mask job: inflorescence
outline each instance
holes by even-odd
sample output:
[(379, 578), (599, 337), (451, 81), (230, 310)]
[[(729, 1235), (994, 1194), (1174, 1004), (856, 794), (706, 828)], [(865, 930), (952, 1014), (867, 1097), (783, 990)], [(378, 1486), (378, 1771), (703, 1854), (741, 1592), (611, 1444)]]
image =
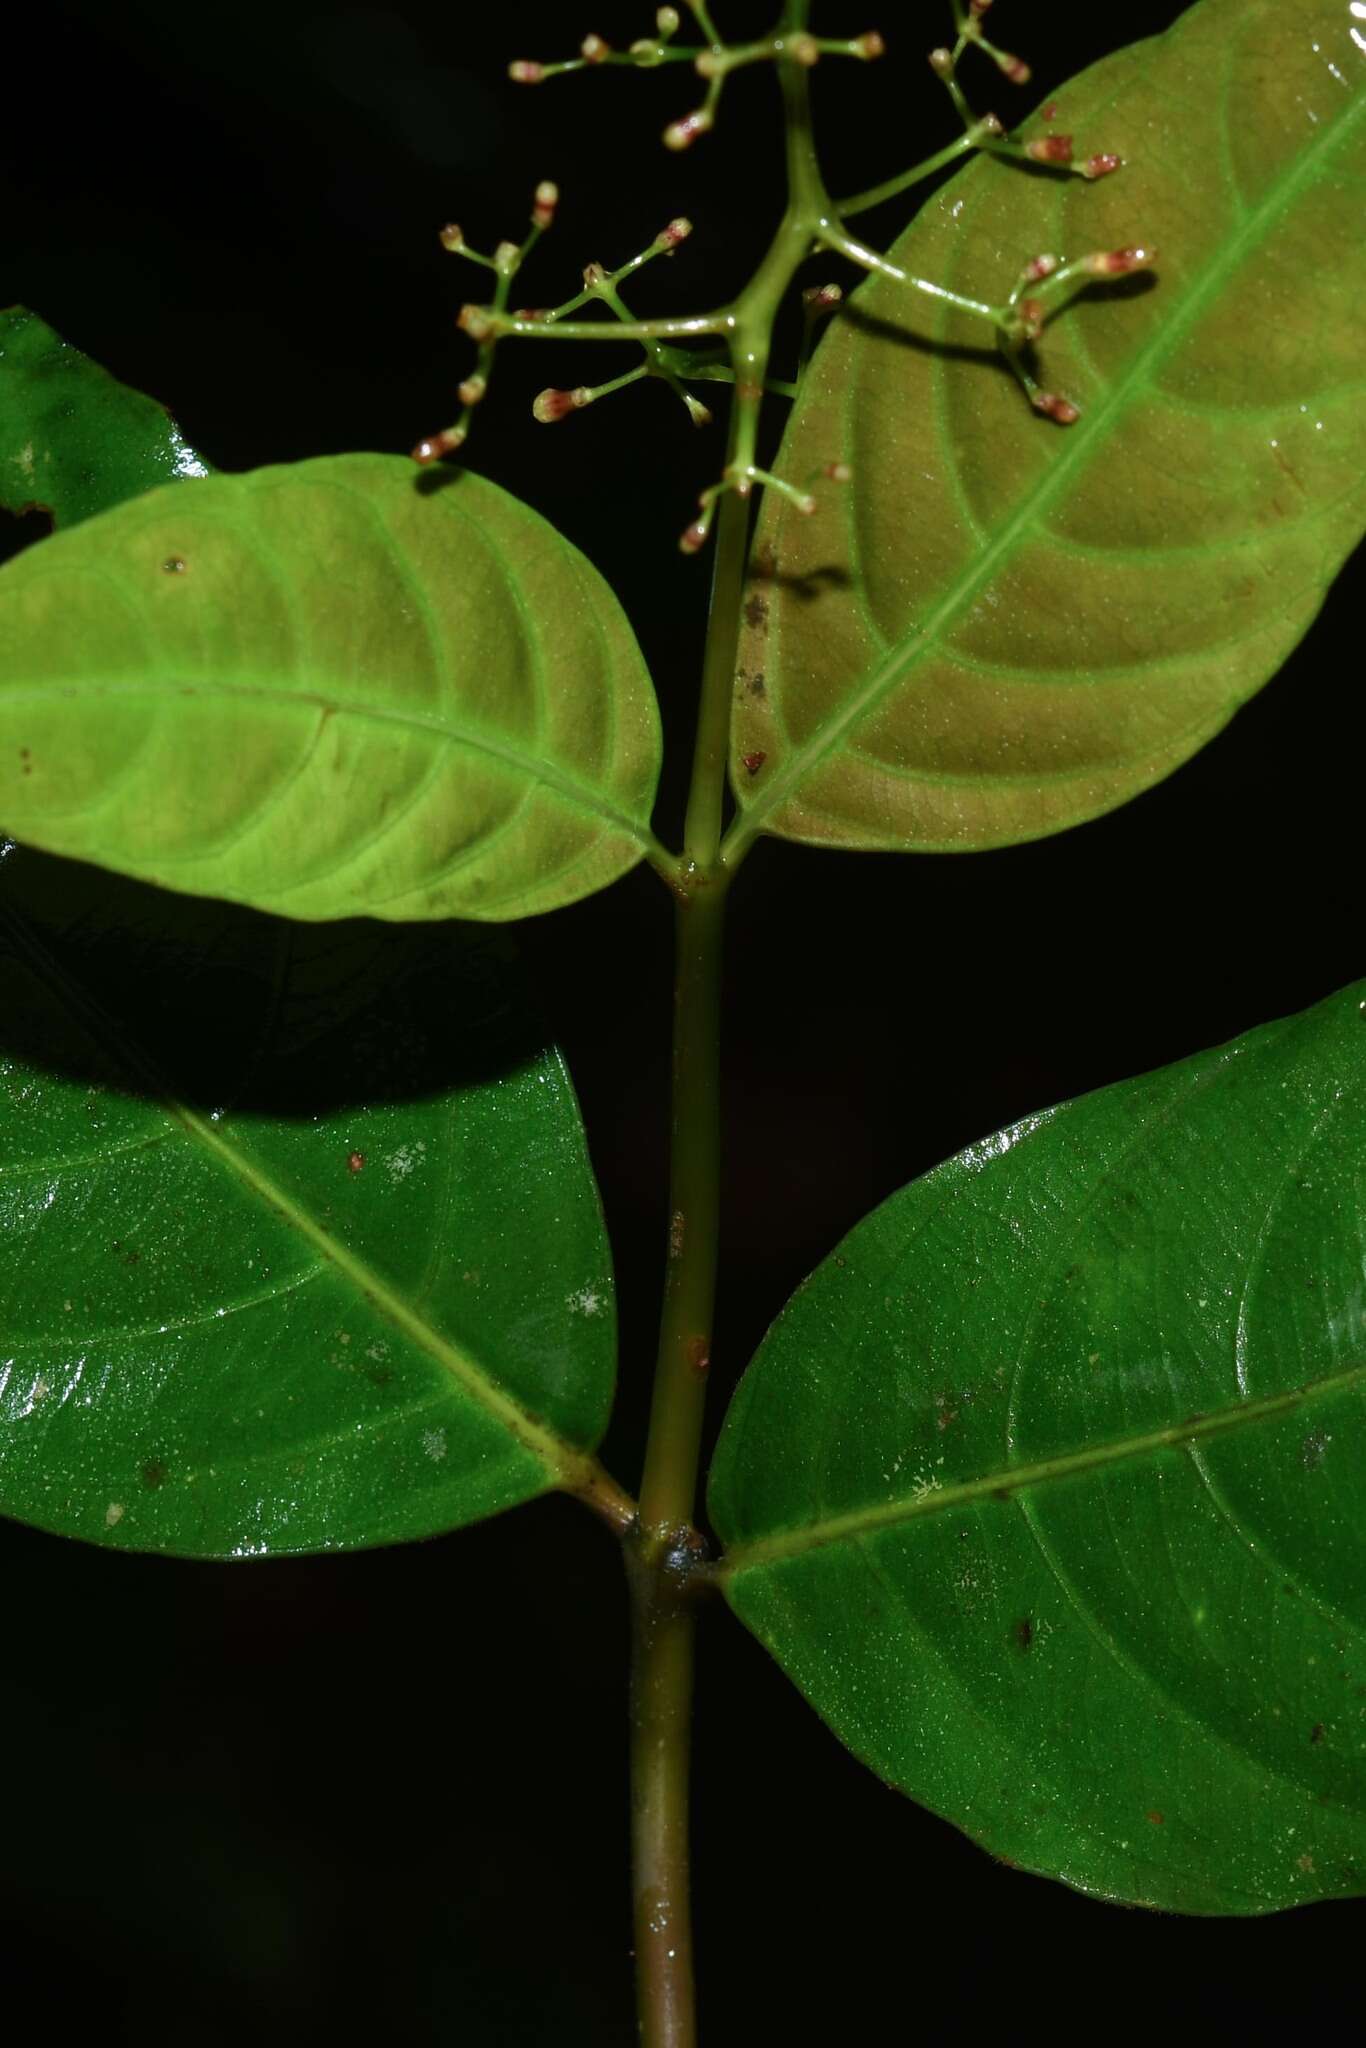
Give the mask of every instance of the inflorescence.
[[(804, 337), (795, 383), (768, 376), (768, 354), (774, 311), (766, 292), (757, 325), (749, 293), (714, 311), (671, 318), (637, 318), (622, 290), (650, 262), (673, 255), (692, 231), (687, 219), (673, 219), (644, 250), (612, 271), (590, 262), (579, 291), (555, 307), (510, 309), (511, 286), (556, 212), (559, 189), (548, 181), (536, 188), (529, 231), (520, 243), (503, 242), (489, 255), (472, 248), (454, 224), (440, 230), (443, 247), (494, 272), (492, 301), (462, 307), (458, 325), (478, 346), (477, 362), (458, 390), (463, 410), (453, 425), (417, 443), (413, 458), (424, 464), (461, 448), (475, 408), (488, 393), (498, 341), (510, 336), (632, 342), (642, 358), (631, 370), (600, 385), (544, 389), (532, 404), (536, 420), (552, 424), (629, 385), (652, 377), (668, 386), (698, 427), (710, 425), (713, 413), (689, 385), (730, 384), (734, 399), (727, 464), (679, 541), (685, 552), (698, 552), (709, 535), (717, 504), (729, 492), (746, 499), (757, 485), (777, 490), (807, 514), (816, 508), (811, 490), (758, 467), (754, 459), (759, 408), (765, 393), (794, 397), (820, 322), (840, 306), (843, 294), (835, 283), (803, 291)], [(1046, 323), (1091, 283), (1151, 267), (1156, 252), (1140, 245), (1069, 259), (1042, 253), (1027, 262), (1002, 305), (975, 301), (906, 272), (847, 230), (846, 220), (911, 188), (956, 159), (976, 151), (1016, 158), (1093, 181), (1120, 168), (1120, 158), (1107, 152), (1076, 158), (1071, 135), (1054, 131), (1021, 141), (992, 113), (975, 115), (959, 83), (958, 70), (968, 49), (977, 48), (1012, 85), (1029, 81), (1029, 65), (985, 38), (981, 24), (993, 0), (952, 0), (956, 40), (929, 53), (929, 63), (949, 94), (963, 130), (955, 142), (878, 186), (839, 202), (828, 198), (808, 151), (802, 242), (781, 283), (808, 257), (827, 251), (986, 320), (1033, 408), (1061, 426), (1075, 423), (1080, 410), (1072, 400), (1043, 386), (1034, 373), (1034, 348)], [(646, 70), (687, 63), (707, 87), (701, 103), (665, 127), (664, 144), (681, 151), (714, 127), (725, 84), (735, 69), (767, 61), (784, 73), (790, 124), (794, 101), (787, 82), (829, 56), (871, 60), (884, 54), (883, 36), (873, 31), (845, 40), (822, 39), (788, 23), (808, 10), (789, 4), (775, 33), (748, 44), (727, 45), (714, 27), (707, 0), (683, 0), (703, 40), (695, 45), (676, 41), (683, 19), (677, 6), (658, 7), (655, 33), (617, 52), (598, 35), (586, 36), (576, 57), (554, 62), (519, 60), (509, 67), (513, 81), (531, 85), (570, 72), (609, 66)], [(849, 482), (848, 465), (832, 462), (822, 473), (828, 481)], [(574, 318), (601, 307), (607, 317)]]

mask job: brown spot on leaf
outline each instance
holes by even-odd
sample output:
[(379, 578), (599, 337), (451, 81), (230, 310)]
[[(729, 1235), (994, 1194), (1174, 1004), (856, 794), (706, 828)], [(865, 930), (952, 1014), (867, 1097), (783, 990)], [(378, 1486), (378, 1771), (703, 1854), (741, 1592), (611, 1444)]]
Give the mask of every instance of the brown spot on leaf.
[(767, 759), (767, 753), (761, 750), (757, 750), (746, 754), (742, 756), (743, 765), (750, 776), (756, 775)]
[(1154, 1809), (1148, 1811), (1146, 1818), (1150, 1824), (1157, 1825), (1163, 1825), (1165, 1821), (1165, 1815), (1159, 1810)]
[(184, 574), (187, 569), (187, 563), (184, 557), (179, 555), (173, 555), (166, 558), (161, 565), (164, 573), (173, 574)]
[(142, 1484), (149, 1490), (157, 1490), (164, 1484), (168, 1475), (168, 1469), (164, 1462), (154, 1459), (144, 1463), (141, 1469)]
[(1017, 1645), (1022, 1652), (1026, 1652), (1031, 1649), (1034, 1639), (1034, 1625), (1031, 1618), (1025, 1616), (1015, 1626), (1014, 1634)]
[(745, 621), (753, 631), (767, 631), (769, 616), (769, 603), (766, 597), (756, 592), (747, 599), (744, 608)]
[(1320, 1722), (1315, 1724), (1311, 1731), (1309, 1738), (1311, 1745), (1319, 1745), (1325, 1740), (1325, 1724)]
[(365, 1155), (356, 1149), (348, 1154), (347, 1163), (349, 1171), (354, 1174), (360, 1172), (365, 1166), (366, 1162)]

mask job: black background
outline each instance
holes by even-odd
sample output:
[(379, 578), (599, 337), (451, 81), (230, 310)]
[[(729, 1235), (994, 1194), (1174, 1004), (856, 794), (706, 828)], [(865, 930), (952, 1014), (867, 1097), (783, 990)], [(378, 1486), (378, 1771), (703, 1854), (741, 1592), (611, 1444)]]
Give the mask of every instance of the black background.
[[(107, 2041), (320, 2040), (362, 2028), (403, 2043), (630, 2042), (623, 1740), (624, 1610), (610, 1538), (555, 1500), (443, 1541), (364, 1556), (224, 1568), (118, 1557), (5, 1525), (1, 1861), (6, 1999), (36, 1998), (45, 2030), (91, 2025)], [(621, 261), (681, 211), (698, 232), (653, 286), (655, 306), (712, 303), (741, 278), (778, 205), (772, 96), (761, 76), (738, 81), (717, 136), (681, 159), (657, 148), (658, 129), (691, 100), (686, 74), (588, 76), (521, 93), (502, 77), (508, 56), (566, 54), (587, 27), (626, 42), (651, 16), (626, 0), (389, 6), (68, 4), (35, 10), (27, 49), (6, 61), (3, 301), (23, 300), (118, 376), (170, 403), (192, 445), (228, 469), (358, 447), (401, 451), (449, 419), (469, 351), (451, 319), (480, 278), (438, 249), (434, 229), (454, 216), (477, 245), (520, 234), (536, 179), (562, 182), (562, 221), (538, 262), (547, 300), (567, 294), (584, 259)], [(1224, 736), (1162, 787), (1107, 819), (1035, 846), (969, 858), (846, 857), (762, 842), (734, 892), (726, 1091), (730, 1135), (716, 1407), (789, 1290), (876, 1201), (962, 1144), (1040, 1105), (1158, 1065), (1320, 998), (1360, 974), (1361, 667), (1349, 614), (1361, 578), (1343, 579), (1296, 658)], [(1254, 1922), (1184, 1922), (1115, 1909), (1004, 1869), (857, 1767), (748, 1638), (719, 1612), (703, 1628), (698, 1730), (697, 1892), (705, 2040), (869, 2041), (1040, 2023), (1077, 2037), (1123, 2018), (1258, 2032), (1355, 2011), (1350, 1903)], [(631, 611), (658, 682), (673, 750), (660, 827), (675, 844), (706, 574), (673, 545), (718, 457), (661, 389), (647, 385), (549, 432), (529, 419), (532, 392), (624, 366), (540, 346), (506, 351), (469, 460), (542, 510), (595, 559)], [(624, 1389), (606, 1458), (627, 1479), (637, 1472), (662, 1242), (670, 934), (664, 894), (645, 873), (525, 931), (532, 967), (580, 1088), (621, 1272)], [(824, 66), (817, 79), (834, 188), (869, 183), (953, 132), (921, 51), (944, 33), (938, 6), (829, 0), (822, 28), (884, 27), (894, 52), (876, 68)], [(1121, 0), (1072, 14), (1001, 0), (999, 33), (1033, 58), (1041, 95), (1106, 49), (1169, 24), (1175, 0)], [(715, 0), (739, 31), (768, 25), (769, 0)], [(983, 68), (980, 95), (1008, 112), (1007, 88)]]

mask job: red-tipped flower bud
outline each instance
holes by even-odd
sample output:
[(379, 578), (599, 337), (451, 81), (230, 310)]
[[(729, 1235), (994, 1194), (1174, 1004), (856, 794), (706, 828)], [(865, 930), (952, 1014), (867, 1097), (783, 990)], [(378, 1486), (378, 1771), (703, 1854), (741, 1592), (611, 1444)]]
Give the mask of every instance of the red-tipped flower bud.
[(679, 541), (679, 549), (686, 554), (697, 554), (705, 543), (707, 536), (707, 525), (700, 519), (693, 522), (685, 531)]
[(1010, 82), (1020, 86), (1028, 83), (1032, 75), (1031, 67), (1026, 61), (1017, 56), (1001, 51), (996, 57), (1000, 69)]
[(969, 11), (974, 19), (979, 19), (987, 13), (993, 0), (969, 0)]
[(585, 61), (591, 64), (602, 63), (611, 54), (610, 45), (600, 35), (589, 33), (583, 40), (580, 47), (580, 54)]
[(1083, 175), (1088, 179), (1093, 180), (1109, 175), (1121, 167), (1122, 160), (1118, 155), (1107, 153), (1092, 155), (1081, 167)]
[(854, 38), (851, 47), (854, 54), (865, 60), (872, 60), (882, 57), (885, 53), (885, 43), (881, 33), (874, 31), (868, 31)]
[(830, 481), (840, 484), (846, 484), (852, 481), (853, 473), (851, 465), (844, 461), (835, 461), (825, 465), (822, 472), (823, 476)]
[(1156, 256), (1156, 249), (1149, 247), (1129, 247), (1121, 249), (1094, 253), (1084, 259), (1086, 267), (1094, 276), (1115, 276), (1127, 274), (1151, 266)]
[(457, 427), (446, 430), (419, 441), (411, 452), (412, 459), (420, 465), (427, 465), (458, 449), (466, 438), (463, 430)]
[(558, 186), (551, 181), (542, 181), (536, 188), (531, 216), (532, 224), (539, 229), (547, 229), (553, 222), (560, 197)]
[(1035, 162), (1050, 164), (1071, 164), (1073, 156), (1073, 141), (1071, 135), (1055, 134), (1032, 140), (1025, 144), (1025, 154)]
[(514, 82), (526, 85), (541, 83), (545, 75), (545, 65), (539, 61), (516, 60), (508, 65), (508, 76)]
[(803, 305), (814, 315), (831, 310), (842, 302), (843, 295), (842, 288), (838, 285), (832, 283), (805, 289), (802, 294)]
[(592, 402), (594, 393), (587, 387), (578, 387), (570, 391), (548, 388), (539, 393), (533, 403), (533, 414), (537, 421), (543, 424), (554, 423), (566, 417), (574, 410), (583, 408)]
[(656, 245), (668, 249), (674, 249), (690, 236), (693, 230), (691, 221), (684, 217), (678, 217), (668, 223), (656, 238)]
[(1018, 313), (1026, 340), (1033, 341), (1038, 339), (1042, 331), (1044, 320), (1044, 307), (1039, 299), (1028, 298), (1021, 301), (1018, 307)]
[(1080, 409), (1073, 403), (1061, 395), (1037, 390), (1032, 396), (1032, 405), (1039, 411), (1061, 425), (1072, 425), (1080, 416)]
[(443, 227), (439, 232), (439, 239), (442, 247), (451, 252), (459, 252), (464, 246), (463, 230), (453, 222)]
[(699, 108), (668, 125), (662, 134), (665, 146), (674, 151), (680, 151), (691, 146), (698, 136), (709, 131), (713, 125), (713, 117), (706, 108)]
[(1059, 268), (1059, 258), (1050, 254), (1040, 254), (1025, 266), (1022, 276), (1031, 281), (1040, 281), (1052, 275)]

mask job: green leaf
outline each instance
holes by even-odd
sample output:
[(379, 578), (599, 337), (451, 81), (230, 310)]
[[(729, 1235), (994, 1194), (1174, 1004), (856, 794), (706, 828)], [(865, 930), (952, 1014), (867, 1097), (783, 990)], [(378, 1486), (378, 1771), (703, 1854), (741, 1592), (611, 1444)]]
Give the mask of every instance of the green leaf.
[(1118, 151), (1125, 167), (1097, 185), (982, 159), (942, 189), (891, 252), (903, 270), (996, 304), (1031, 257), (1155, 243), (1158, 280), (1098, 287), (1047, 327), (1040, 349), (1044, 382), (1081, 403), (1081, 421), (1064, 431), (1033, 414), (991, 347), (990, 327), (883, 278), (864, 286), (818, 353), (776, 467), (798, 480), (839, 459), (853, 465), (852, 485), (824, 488), (811, 520), (770, 494), (760, 532), (737, 690), (733, 778), (743, 815), (738, 829), (854, 848), (973, 849), (1034, 838), (1104, 812), (1159, 780), (1207, 741), (1272, 676), (1306, 629), (1366, 517), (1366, 435), (1359, 311), (1366, 282), (1364, 32), (1342, 0), (1202, 0), (1166, 36), (1107, 58), (1059, 93), (1058, 127), (1074, 131), (1079, 153)]
[(64, 529), (130, 498), (177, 479), (206, 477), (209, 468), (186, 442), (163, 407), (120, 383), (66, 342), (33, 312), (17, 307), (0, 310), (0, 508), (19, 513), (37, 509), (49, 512), (55, 525)]
[(169, 896), (12, 849), (0, 869), (0, 966), (6, 991), (0, 1071), (0, 1510), (48, 1529), (117, 1546), (199, 1556), (237, 1556), (356, 1547), (442, 1532), (574, 1480), (606, 1423), (613, 1383), (614, 1311), (609, 1252), (574, 1095), (562, 1062), (521, 1012), (501, 939), (455, 927), (299, 926)]
[(1250, 1913), (1366, 1888), (1366, 1287), (1366, 984), (1215, 1051), (1034, 1117), (963, 1152), (866, 1218), (798, 1293), (768, 1335), (736, 1394), (714, 1465), (711, 1502), (729, 1601), (846, 1744), (881, 1775), (1006, 1858), (1104, 1897), (1199, 1913)]
[(209, 894), (302, 918), (513, 918), (567, 904), (615, 880), (653, 846), (647, 822), (659, 766), (658, 712), (635, 638), (607, 584), (546, 522), (496, 487), (468, 474), (426, 489), (406, 459), (362, 455), (327, 459), (154, 492), (29, 551), (0, 572), (0, 826), (26, 842), (193, 894)]

